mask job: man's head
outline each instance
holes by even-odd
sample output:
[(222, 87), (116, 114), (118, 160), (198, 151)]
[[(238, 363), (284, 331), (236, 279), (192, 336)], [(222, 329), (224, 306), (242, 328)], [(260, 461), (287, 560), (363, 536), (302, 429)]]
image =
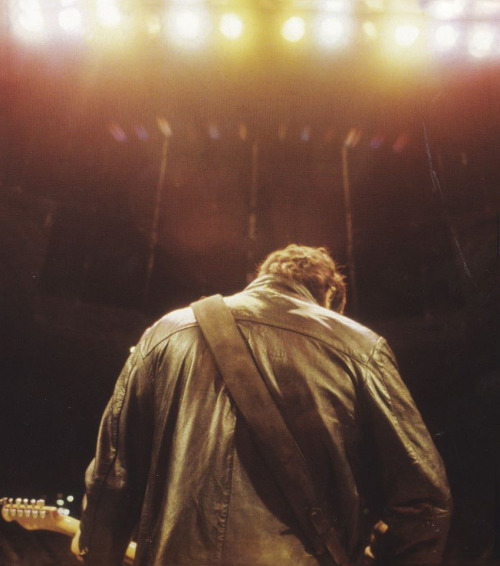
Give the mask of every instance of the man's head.
[(271, 274), (290, 278), (302, 284), (308, 289), (319, 304), (336, 311), (342, 313), (346, 302), (346, 287), (343, 275), (339, 271), (334, 261), (324, 247), (311, 247), (292, 244), (283, 249), (275, 251), (268, 255), (259, 267), (256, 276)]

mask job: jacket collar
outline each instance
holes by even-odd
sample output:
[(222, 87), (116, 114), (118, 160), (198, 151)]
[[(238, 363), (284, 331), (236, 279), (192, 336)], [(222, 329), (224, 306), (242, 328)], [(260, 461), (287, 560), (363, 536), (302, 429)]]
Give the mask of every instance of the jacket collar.
[(312, 303), (318, 304), (307, 287), (297, 282), (290, 278), (273, 275), (264, 275), (257, 278), (246, 287), (245, 291), (248, 290), (268, 289), (278, 293), (294, 296)]

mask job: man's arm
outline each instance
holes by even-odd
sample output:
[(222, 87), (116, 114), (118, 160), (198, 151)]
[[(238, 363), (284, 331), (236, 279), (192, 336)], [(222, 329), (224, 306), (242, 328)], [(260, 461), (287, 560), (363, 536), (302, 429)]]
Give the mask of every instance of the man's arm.
[(140, 353), (136, 350), (129, 358), (118, 379), (114, 391), (101, 420), (95, 457), (89, 466), (85, 475), (86, 495), (86, 506), (82, 513), (81, 528), (78, 545), (74, 542), (71, 549), (80, 553), (88, 564), (108, 566), (121, 565), (132, 531), (138, 520), (147, 477), (152, 433), (152, 416), (151, 385)]
[(432, 565), (440, 564), (448, 532), (451, 513), (451, 498), (443, 463), (409, 392), (399, 374), (394, 356), (384, 339), (380, 339), (368, 366), (363, 391), (363, 400), (369, 427), (380, 464), (380, 472), (383, 478), (385, 509), (382, 519), (389, 527), (383, 535), (375, 533), (376, 540), (374, 546), (378, 564), (403, 566), (410, 564)]

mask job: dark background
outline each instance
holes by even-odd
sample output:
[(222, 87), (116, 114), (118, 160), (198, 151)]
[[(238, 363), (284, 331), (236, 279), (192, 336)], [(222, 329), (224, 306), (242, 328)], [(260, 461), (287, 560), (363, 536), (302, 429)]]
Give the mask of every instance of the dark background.
[[(327, 246), (342, 265), (348, 264), (341, 150), (350, 131), (360, 139), (347, 150), (352, 206), (356, 282), (351, 281), (348, 314), (387, 337), (396, 353), (403, 373), (447, 466), (456, 506), (447, 563), (488, 564), (500, 558), (499, 411), (499, 304), (500, 64), (461, 60), (392, 65), (379, 59), (366, 45), (348, 55), (329, 57), (293, 46), (285, 48), (265, 38), (249, 53), (236, 57), (225, 51), (180, 54), (145, 45), (116, 55), (61, 44), (56, 48), (23, 48), (4, 39), (0, 46), (0, 375), (2, 382), (0, 489), (8, 496), (75, 495), (72, 513), (77, 516), (85, 469), (92, 456), (99, 419), (127, 353), (148, 325), (163, 313), (211, 292), (231, 293), (243, 288), (254, 263), (274, 249), (292, 242)], [(159, 243), (149, 286), (146, 291), (148, 250), (164, 138), (156, 119), (167, 119), (172, 133), (168, 141), (166, 178), (160, 208)], [(21, 532), (4, 524), (0, 539), (18, 549)], [(249, 215), (255, 212), (255, 239), (249, 238)], [(252, 207), (252, 173), (257, 205)]]

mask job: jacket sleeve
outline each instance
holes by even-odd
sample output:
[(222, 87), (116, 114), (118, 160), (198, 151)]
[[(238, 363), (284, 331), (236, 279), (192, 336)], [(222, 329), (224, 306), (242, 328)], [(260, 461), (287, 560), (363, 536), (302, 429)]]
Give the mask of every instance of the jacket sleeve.
[(82, 514), (80, 544), (80, 549), (86, 563), (93, 566), (112, 566), (121, 564), (134, 527), (138, 521), (147, 478), (153, 426), (152, 421), (153, 407), (151, 385), (145, 365), (137, 347), (127, 361), (117, 381), (111, 398), (104, 412), (100, 425), (95, 457), (88, 467), (85, 477), (86, 497), (86, 506)]
[(451, 509), (451, 499), (443, 463), (438, 452), (407, 388), (400, 377), (395, 358), (385, 340), (380, 337), (368, 365), (363, 390), (363, 400), (372, 441), (378, 457), (384, 492), (383, 497), (385, 505), (383, 520), (389, 528), (376, 544), (377, 564), (402, 566), (411, 564), (430, 565), (440, 564), (449, 528)]

